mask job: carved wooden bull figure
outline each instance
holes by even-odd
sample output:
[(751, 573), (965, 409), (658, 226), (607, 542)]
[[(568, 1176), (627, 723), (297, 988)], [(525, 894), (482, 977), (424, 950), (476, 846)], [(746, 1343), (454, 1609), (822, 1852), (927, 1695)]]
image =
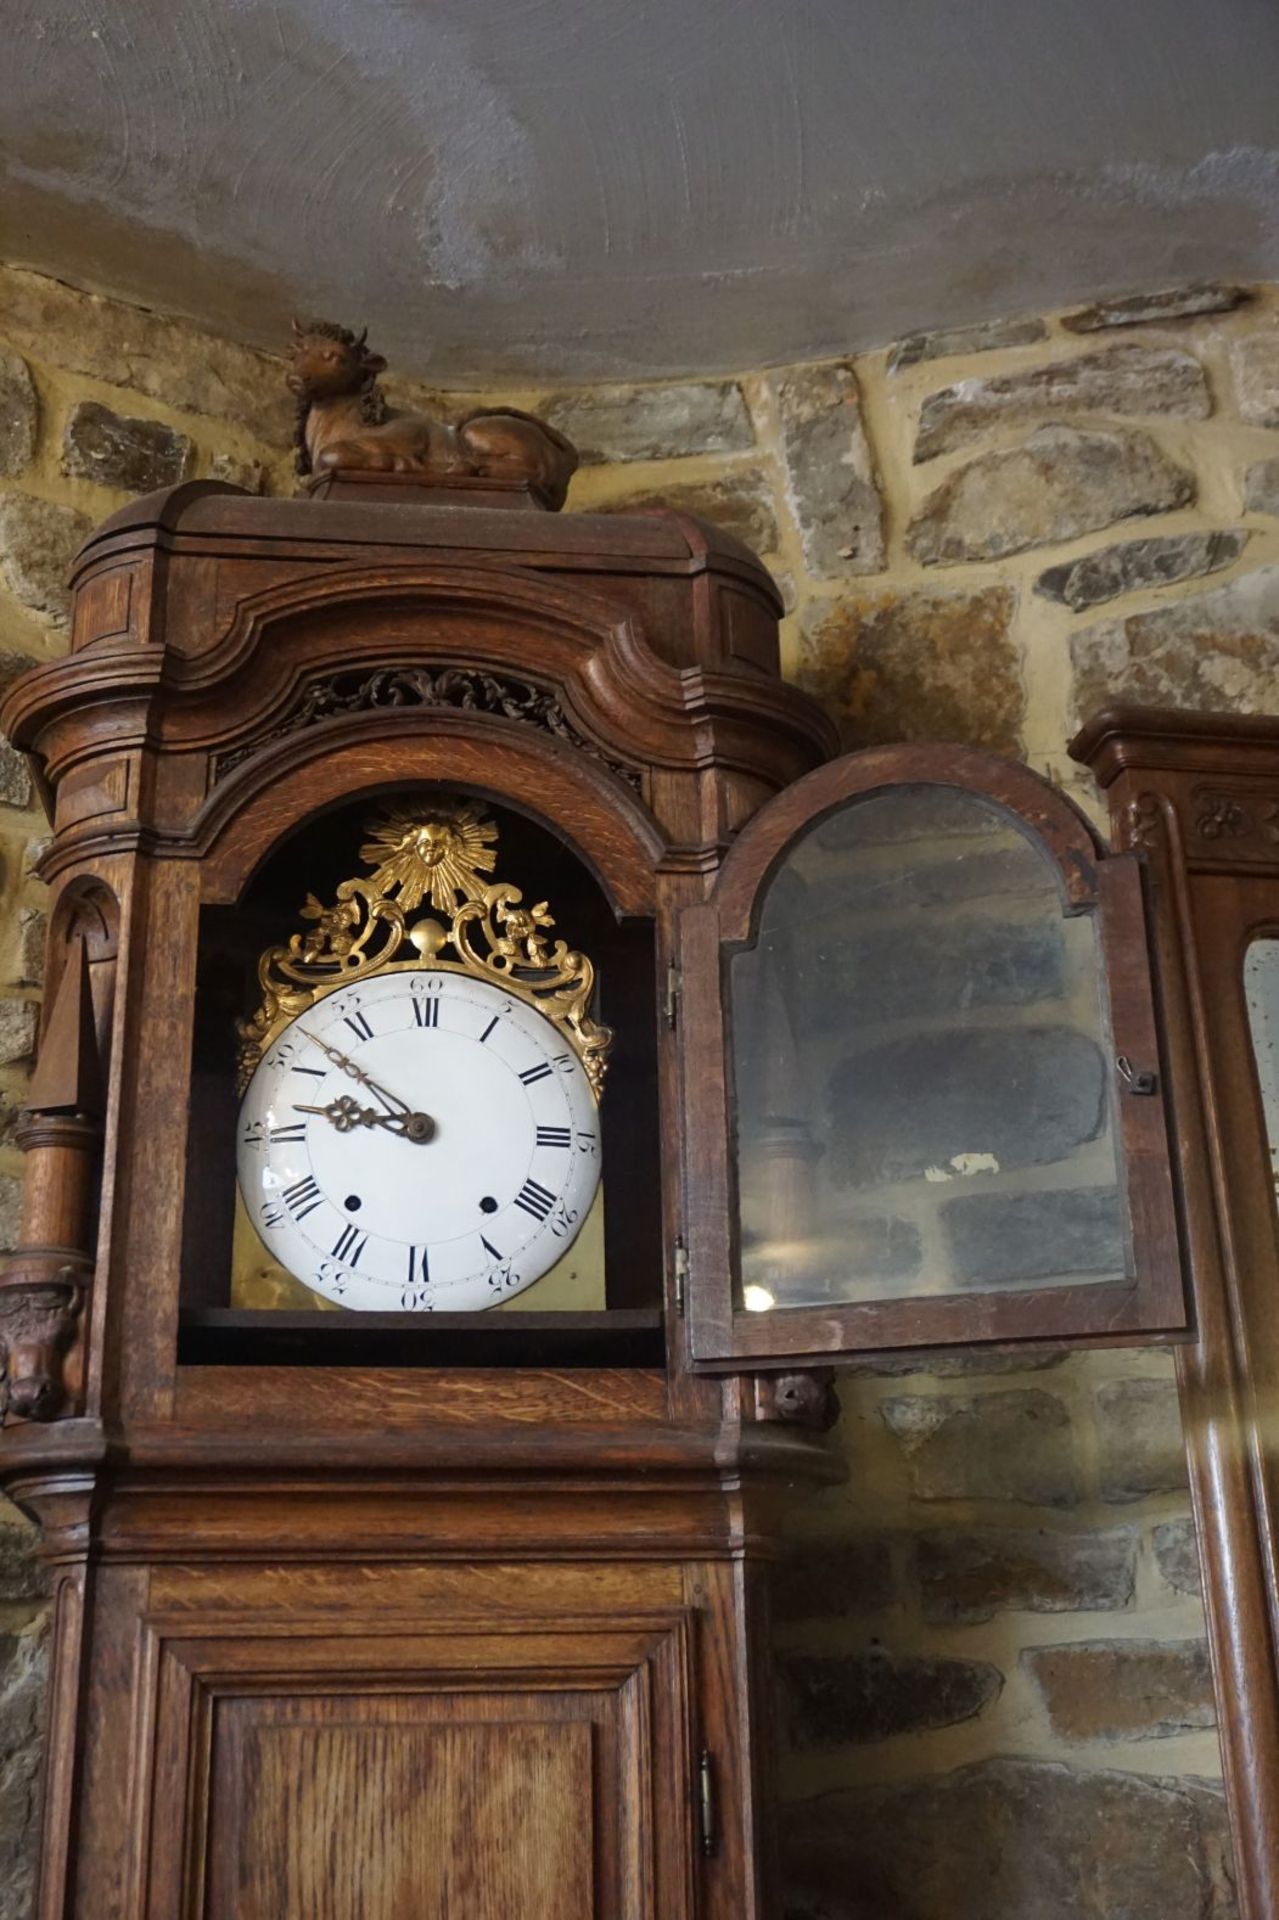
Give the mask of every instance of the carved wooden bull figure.
[(515, 409), (479, 409), (454, 427), (424, 414), (392, 411), (376, 383), (387, 362), (367, 348), (366, 336), (328, 322), (294, 320), (288, 383), (298, 402), (296, 441), (299, 473), (359, 469), (447, 478), (458, 476), (527, 482), (552, 510), (561, 507), (579, 458), (571, 442), (546, 423)]

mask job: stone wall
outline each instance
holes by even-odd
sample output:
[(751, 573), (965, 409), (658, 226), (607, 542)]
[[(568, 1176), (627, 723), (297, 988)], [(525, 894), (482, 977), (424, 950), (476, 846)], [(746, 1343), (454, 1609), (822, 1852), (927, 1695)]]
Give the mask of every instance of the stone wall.
[[(769, 560), (787, 595), (786, 670), (831, 706), (850, 745), (904, 738), (953, 738), (1020, 755), (1097, 807), (1064, 746), (1078, 718), (1114, 695), (1244, 710), (1279, 709), (1279, 292), (1200, 287), (1054, 317), (916, 337), (859, 360), (664, 386), (498, 396), (550, 412), (586, 453), (569, 505), (620, 508), (663, 500), (718, 519)], [(1125, 1352), (1018, 1363), (954, 1359), (933, 1370), (868, 1365), (846, 1383), (840, 1432), (852, 1478), (794, 1514), (796, 1554), (776, 1584), (792, 1920), (1227, 1920), (1234, 1913), (1180, 1428), (1169, 1361), (1156, 1353)], [(86, 529), (133, 492), (201, 472), (270, 491), (291, 489), (289, 408), (275, 363), (219, 339), (21, 272), (0, 275), (0, 676), (64, 645), (64, 567)], [(29, 859), (43, 829), (22, 763), (0, 751), (0, 1238), (13, 1233), (19, 1161), (10, 1136), (33, 1039), (43, 923)], [(24, 1915), (41, 1606), (22, 1524), (0, 1525), (0, 1920)]]

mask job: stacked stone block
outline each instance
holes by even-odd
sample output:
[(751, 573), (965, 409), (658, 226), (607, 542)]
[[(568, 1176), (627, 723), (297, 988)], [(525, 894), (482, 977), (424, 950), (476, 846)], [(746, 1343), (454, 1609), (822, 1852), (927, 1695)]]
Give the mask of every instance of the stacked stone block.
[[(484, 397), (549, 413), (584, 450), (569, 507), (614, 511), (665, 503), (718, 520), (768, 560), (785, 594), (785, 667), (837, 715), (849, 746), (909, 738), (953, 739), (1021, 756), (1097, 806), (1064, 747), (1080, 717), (1116, 697), (1261, 712), (1279, 707), (1279, 290), (1202, 285), (1104, 301), (1063, 316), (1014, 316), (979, 327), (919, 334), (859, 359), (669, 384), (436, 396), (401, 379), (391, 398), (456, 411)], [(795, 1515), (797, 1557), (776, 1583), (792, 1920), (1228, 1920), (1233, 1911), (1180, 1427), (1169, 1361), (1155, 1352), (866, 1365), (842, 1390), (850, 1482)], [(291, 491), (291, 407), (278, 362), (194, 328), (22, 272), (0, 270), (0, 681), (65, 646), (65, 565), (88, 528), (137, 489), (194, 473), (263, 491)], [(20, 761), (0, 751), (0, 1240), (13, 1231), (19, 1165), (11, 1130), (34, 1037), (43, 900), (29, 866), (45, 830)], [(41, 1603), (23, 1529), (9, 1518), (0, 1551), (0, 1920), (25, 1917)], [(1039, 1232), (1000, 1235), (1013, 1268), (1034, 1259)]]

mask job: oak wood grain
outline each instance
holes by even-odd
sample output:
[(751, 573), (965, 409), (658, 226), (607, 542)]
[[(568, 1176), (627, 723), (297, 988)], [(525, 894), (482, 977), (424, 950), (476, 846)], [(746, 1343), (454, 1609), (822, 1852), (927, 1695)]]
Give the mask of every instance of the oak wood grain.
[(1189, 1272), (1195, 1339), (1177, 1350), (1178, 1378), (1212, 1655), (1240, 1908), (1245, 1920), (1265, 1920), (1279, 1908), (1279, 1834), (1272, 1814), (1279, 1792), (1279, 1480), (1275, 1465), (1273, 1409), (1279, 1384), (1279, 1234), (1270, 1150), (1244, 1000), (1243, 958), (1250, 939), (1279, 932), (1279, 866), (1267, 828), (1279, 803), (1279, 723), (1272, 717), (1180, 713), (1133, 708), (1102, 713), (1072, 742), (1071, 754), (1091, 767), (1107, 793), (1115, 839), (1146, 861), (1153, 900), (1161, 1036), (1173, 1108), (1172, 1142)]
[[(758, 1768), (733, 1747), (755, 1737), (756, 1589), (729, 1570), (775, 1552), (781, 1507), (796, 1484), (840, 1471), (813, 1436), (755, 1419), (756, 1398), (692, 1374), (669, 1253), (684, 1224), (677, 1127), (680, 1048), (663, 1006), (679, 908), (704, 896), (731, 840), (759, 805), (834, 749), (832, 723), (778, 674), (776, 589), (743, 548), (682, 515), (572, 516), (370, 501), (342, 483), (327, 498), (270, 503), (203, 481), (129, 505), (98, 530), (76, 566), (72, 656), (36, 667), (6, 694), (3, 724), (34, 761), (57, 828), (42, 868), (52, 887), (50, 981), (76, 932), (87, 941), (107, 1088), (97, 1264), (87, 1316), (85, 1409), (46, 1427), (9, 1426), (0, 1437), (0, 1479), (42, 1524), (61, 1587), (40, 1918), (336, 1915), (665, 1920), (761, 1920), (770, 1895)], [(624, 1012), (635, 1100), (617, 1129), (619, 1177), (631, 1176), (643, 1273), (610, 1301), (649, 1309), (659, 1276), (665, 1305), (648, 1365), (478, 1366), (336, 1363), (191, 1365), (181, 1352), (180, 1275), (221, 1231), (214, 1125), (190, 1124), (197, 971), (215, 913), (238, 914), (292, 835), (370, 797), (459, 787), (548, 828), (597, 889), (605, 913), (639, 929)], [(722, 1848), (702, 1861), (693, 1831), (693, 1758), (710, 1744), (724, 1801)], [(370, 678), (431, 695), (396, 706), (358, 692)], [(203, 1277), (187, 1304), (219, 1305)]]

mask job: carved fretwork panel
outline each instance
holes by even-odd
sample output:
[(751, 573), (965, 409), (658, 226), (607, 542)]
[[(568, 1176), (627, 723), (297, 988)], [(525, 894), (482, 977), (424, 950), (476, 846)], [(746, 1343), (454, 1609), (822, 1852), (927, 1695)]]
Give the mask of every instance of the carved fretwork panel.
[(338, 716), (391, 708), (445, 708), (486, 713), (534, 727), (601, 761), (638, 791), (642, 785), (639, 770), (609, 756), (577, 727), (553, 692), (521, 680), (457, 666), (431, 670), (423, 668), (380, 668), (368, 673), (339, 673), (309, 682), (289, 713), (260, 737), (215, 756), (212, 783), (217, 784), (242, 763), (270, 743)]

